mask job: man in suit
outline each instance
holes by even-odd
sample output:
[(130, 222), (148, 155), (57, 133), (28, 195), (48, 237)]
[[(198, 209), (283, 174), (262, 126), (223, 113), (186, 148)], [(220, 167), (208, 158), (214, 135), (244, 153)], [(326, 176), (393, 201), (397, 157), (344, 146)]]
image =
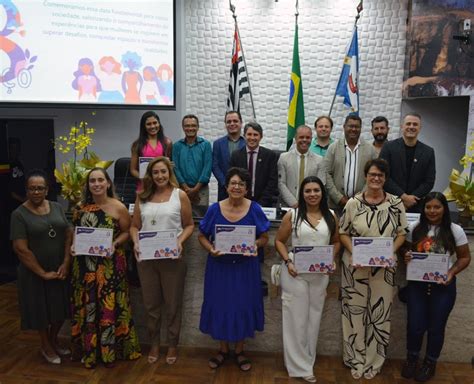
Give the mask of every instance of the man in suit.
[(218, 183), (218, 201), (222, 200), (227, 197), (227, 193), (225, 189), (225, 177), (229, 167), (229, 163), (232, 152), (245, 146), (245, 139), (241, 136), (242, 118), (240, 112), (236, 111), (227, 111), (225, 115), (225, 123), (227, 131), (227, 135), (218, 139), (213, 143), (212, 160), (212, 171)]
[(360, 117), (353, 115), (348, 115), (345, 120), (344, 125), (344, 138), (339, 139), (329, 146), (328, 150), (324, 159), (324, 163), (326, 171), (326, 185), (330, 199), (329, 203), (331, 207), (341, 213), (343, 208), (349, 199), (362, 190), (365, 186), (364, 167), (366, 162), (377, 157), (376, 152), (372, 144), (360, 138), (362, 123)]
[(390, 141), (383, 146), (380, 157), (386, 160), (390, 166), (390, 174), (384, 185), (384, 189), (388, 192), (395, 195), (400, 196), (408, 212), (412, 212), (419, 213), (421, 209), (420, 199), (430, 192), (434, 185), (436, 173), (434, 149), (418, 140), (418, 136), (421, 129), (421, 117), (416, 113), (409, 113), (404, 117), (401, 129), (402, 133), (402, 137), (398, 139)]
[(246, 142), (246, 146), (239, 150), (234, 151), (231, 156), (230, 166), (243, 168), (248, 170), (251, 176), (252, 184), (248, 189), (248, 197), (260, 204), (263, 207), (271, 207), (275, 205), (278, 195), (278, 182), (277, 163), (278, 159), (276, 153), (271, 150), (259, 145), (263, 137), (263, 131), (261, 126), (256, 122), (250, 122), (245, 125), (244, 130), (244, 135)]
[(303, 179), (308, 176), (317, 176), (325, 183), (326, 176), (322, 157), (317, 155), (309, 150), (312, 138), (312, 132), (311, 128), (305, 125), (301, 125), (296, 129), (295, 140), (296, 148), (280, 155), (278, 162), (278, 184), (282, 205), (295, 208), (298, 206), (298, 194), (299, 188)]

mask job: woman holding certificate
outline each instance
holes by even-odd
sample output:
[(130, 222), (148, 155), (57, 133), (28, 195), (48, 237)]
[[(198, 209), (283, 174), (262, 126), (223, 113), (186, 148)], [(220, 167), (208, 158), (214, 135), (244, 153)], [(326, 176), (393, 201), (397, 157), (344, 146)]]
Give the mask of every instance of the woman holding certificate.
[(384, 159), (374, 159), (367, 162), (364, 168), (366, 183), (366, 191), (357, 194), (346, 203), (340, 221), (340, 240), (345, 249), (343, 254), (341, 266), (342, 270), (341, 283), (343, 340), (344, 344), (343, 357), (344, 364), (351, 368), (352, 377), (357, 380), (363, 376), (367, 379), (373, 379), (380, 371), (385, 359), (390, 333), (390, 316), (394, 292), (395, 260), (394, 254), (404, 242), (407, 231), (407, 224), (404, 207), (400, 198), (385, 192), (383, 186), (388, 177), (389, 167)]
[[(284, 357), (285, 365), (290, 377), (301, 377), (308, 382), (317, 382), (313, 370), (316, 357), (317, 341), (320, 323), (325, 300), (329, 277), (324, 266), (328, 264), (332, 272), (334, 263), (334, 255), (338, 254), (340, 248), (337, 219), (328, 207), (327, 193), (321, 180), (314, 176), (309, 176), (303, 180), (298, 193), (298, 208), (289, 210), (283, 218), (281, 225), (276, 235), (275, 247), (287, 267), (282, 267), (281, 278)], [(310, 261), (310, 267), (299, 270), (295, 265), (294, 257), (299, 257), (297, 250), (298, 245), (306, 249), (320, 246), (322, 257), (326, 256), (326, 250), (330, 251), (329, 260), (322, 261), (319, 257)], [(286, 244), (291, 235), (294, 252), (289, 254)], [(308, 272), (317, 265), (314, 273)]]
[(41, 343), (40, 352), (49, 363), (61, 364), (61, 355), (71, 354), (69, 350), (59, 346), (57, 338), (58, 333), (65, 319), (69, 317), (69, 301), (67, 276), (69, 272), (72, 232), (61, 206), (57, 203), (46, 200), (48, 192), (47, 176), (42, 170), (33, 170), (26, 175), (26, 194), (27, 200), (12, 213), (11, 220), (11, 238), (13, 242), (13, 248), (19, 259), (20, 263), (18, 267), (18, 293), (22, 330), (31, 329), (38, 331)]
[[(414, 378), (419, 382), (426, 382), (435, 375), (436, 363), (443, 346), (445, 329), (449, 315), (454, 305), (456, 297), (456, 275), (467, 267), (471, 260), (467, 237), (459, 225), (452, 223), (446, 198), (441, 192), (431, 192), (424, 198), (420, 220), (411, 224), (407, 239), (410, 251), (404, 252), (404, 257), (410, 269), (410, 264), (415, 262), (411, 251), (432, 254), (449, 254), (447, 275), (443, 279), (436, 282), (430, 279), (422, 278), (423, 281), (409, 281), (406, 289), (408, 318), (407, 323), (407, 359), (403, 367), (401, 375), (405, 378)], [(427, 335), (427, 340), (425, 357), (423, 363), (418, 367), (418, 360), (425, 332)]]
[[(265, 246), (268, 241), (269, 222), (259, 205), (245, 197), (251, 185), (250, 175), (247, 170), (233, 167), (229, 169), (225, 179), (225, 187), (229, 197), (210, 206), (199, 226), (200, 232), (198, 239), (201, 245), (208, 253), (204, 286), (204, 298), (201, 313), (200, 330), (220, 342), (219, 352), (209, 360), (209, 366), (214, 369), (222, 365), (229, 356), (229, 342), (235, 342), (235, 361), (242, 371), (251, 370), (251, 362), (244, 354), (244, 338), (253, 337), (256, 330), (262, 331), (264, 326), (264, 313), (259, 262), (257, 256), (257, 249)], [(243, 234), (238, 238), (232, 238), (232, 233), (240, 233), (245, 227), (250, 235)], [(219, 226), (223, 232), (216, 233)]]
[[(167, 319), (168, 350), (166, 357), (166, 363), (171, 365), (176, 362), (182, 315), (182, 305), (186, 267), (185, 261), (182, 257), (183, 244), (192, 234), (194, 226), (190, 201), (185, 192), (179, 189), (170, 160), (165, 157), (158, 157), (150, 162), (143, 180), (144, 188), (138, 195), (135, 205), (131, 231), (142, 290), (144, 304), (148, 315), (148, 328), (151, 339), (151, 347), (148, 357), (148, 363), (155, 363), (159, 357), (162, 305), (166, 307)], [(169, 241), (170, 237), (174, 239), (174, 243)]]
[[(141, 180), (140, 173), (140, 157), (149, 158), (155, 158), (159, 156), (165, 156), (171, 159), (172, 151), (172, 143), (170, 139), (164, 135), (164, 129), (157, 114), (151, 110), (143, 114), (140, 121), (139, 138), (132, 144), (131, 151), (130, 174), (136, 178)], [(137, 190), (141, 190), (141, 181), (139, 181), (137, 185)]]
[[(83, 362), (86, 368), (94, 368), (100, 360), (108, 367), (112, 367), (116, 359), (131, 360), (139, 358), (141, 354), (136, 332), (131, 314), (128, 285), (126, 277), (126, 259), (123, 245), (129, 238), (130, 215), (124, 205), (115, 198), (112, 181), (105, 170), (101, 168), (94, 168), (87, 174), (82, 201), (74, 213), (73, 222), (76, 227), (73, 251), (72, 278), (72, 295), (71, 299), (72, 317), (71, 325), (73, 353), (72, 357)], [(96, 244), (102, 240), (93, 236), (97, 233), (105, 233), (105, 237), (112, 232), (110, 248), (106, 254), (95, 251), (103, 247)], [(89, 238), (83, 236), (84, 233), (91, 234)]]

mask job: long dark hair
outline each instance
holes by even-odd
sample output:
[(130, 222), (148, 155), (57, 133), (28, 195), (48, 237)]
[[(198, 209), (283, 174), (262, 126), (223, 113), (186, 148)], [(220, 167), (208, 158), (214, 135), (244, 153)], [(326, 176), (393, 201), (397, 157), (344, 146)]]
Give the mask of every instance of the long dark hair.
[(160, 127), (156, 137), (161, 144), (163, 149), (163, 154), (166, 154), (167, 150), (167, 146), (164, 133), (164, 128), (162, 124), (158, 115), (153, 111), (147, 111), (141, 116), (140, 123), (139, 136), (137, 140), (133, 142), (131, 149), (133, 153), (135, 153), (139, 156), (141, 156), (144, 147), (146, 146), (148, 138), (148, 134), (146, 130), (146, 122), (148, 118), (152, 117), (157, 119)]
[(93, 203), (93, 200), (92, 195), (89, 188), (89, 184), (90, 174), (95, 171), (99, 171), (103, 173), (104, 176), (109, 183), (110, 185), (107, 189), (107, 196), (112, 198), (116, 198), (114, 187), (114, 185), (110, 177), (105, 169), (100, 167), (97, 167), (93, 168), (88, 172), (85, 180), (84, 185), (82, 196), (82, 200), (81, 202), (83, 205)]
[(313, 228), (315, 227), (309, 222), (307, 215), (307, 209), (306, 202), (304, 199), (304, 188), (306, 184), (311, 183), (316, 183), (320, 186), (322, 194), (321, 200), (319, 206), (321, 213), (327, 224), (331, 234), (331, 238), (333, 236), (336, 229), (336, 222), (334, 217), (328, 206), (327, 192), (321, 179), (315, 176), (309, 176), (304, 178), (299, 189), (298, 198), (298, 205), (297, 214), (294, 220), (295, 235), (298, 236), (296, 231), (300, 224), (304, 221)]
[(448, 203), (446, 198), (441, 192), (429, 192), (423, 200), (419, 224), (414, 228), (412, 236), (413, 244), (413, 249), (416, 249), (417, 244), (423, 240), (427, 235), (431, 225), (426, 217), (425, 208), (427, 203), (435, 199), (441, 203), (444, 209), (442, 219), (440, 225), (435, 229), (434, 239), (437, 244), (441, 246), (450, 253), (455, 253), (455, 240), (451, 228), (451, 220)]

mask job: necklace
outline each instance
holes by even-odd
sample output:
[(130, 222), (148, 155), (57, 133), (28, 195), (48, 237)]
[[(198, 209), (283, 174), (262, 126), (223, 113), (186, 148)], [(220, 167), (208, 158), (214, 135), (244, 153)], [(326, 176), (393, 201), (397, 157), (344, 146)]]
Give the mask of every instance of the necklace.
[(374, 203), (368, 202), (365, 195), (365, 191), (362, 195), (363, 201), (368, 205), (372, 207), (378, 206), (386, 200), (386, 193), (387, 192), (383, 191), (383, 198), (378, 201)]
[(150, 221), (151, 225), (155, 226), (157, 223), (157, 219), (156, 221), (159, 211), (159, 209), (156, 209), (155, 213), (153, 217)]
[(41, 219), (49, 228), (48, 234), (49, 238), (54, 239), (57, 235), (57, 234), (53, 226), (52, 225), (45, 216), (49, 215), (47, 214), (43, 215), (36, 215), (41, 218)]

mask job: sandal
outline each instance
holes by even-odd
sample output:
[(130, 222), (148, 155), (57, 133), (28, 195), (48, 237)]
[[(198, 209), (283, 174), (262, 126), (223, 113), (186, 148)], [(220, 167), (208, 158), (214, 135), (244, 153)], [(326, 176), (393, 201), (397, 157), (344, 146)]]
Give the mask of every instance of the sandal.
[[(248, 371), (252, 368), (251, 364), (251, 360), (245, 357), (244, 352), (245, 351), (241, 351), (241, 352), (235, 354), (235, 358), (236, 362), (240, 369), (241, 370), (245, 372)], [(247, 366), (249, 367), (244, 367)]]
[[(165, 360), (168, 365), (172, 365), (176, 363), (177, 359), (177, 351), (176, 347), (170, 347), (168, 350), (167, 355)], [(170, 355), (170, 351), (175, 353)]]
[(375, 376), (379, 373), (376, 371), (371, 370), (364, 373), (364, 378), (368, 380), (370, 380), (374, 378), (375, 378)]
[(216, 369), (220, 367), (229, 357), (229, 352), (227, 352), (217, 351), (219, 352), (215, 355), (217, 356), (211, 357), (208, 361), (209, 367), (212, 369)]
[(159, 346), (155, 346), (155, 345), (151, 347), (148, 355), (147, 360), (149, 364), (153, 364), (157, 362), (159, 358)]
[(363, 374), (357, 370), (355, 369), (351, 369), (351, 374), (353, 378), (353, 379), (357, 380), (361, 378)]

